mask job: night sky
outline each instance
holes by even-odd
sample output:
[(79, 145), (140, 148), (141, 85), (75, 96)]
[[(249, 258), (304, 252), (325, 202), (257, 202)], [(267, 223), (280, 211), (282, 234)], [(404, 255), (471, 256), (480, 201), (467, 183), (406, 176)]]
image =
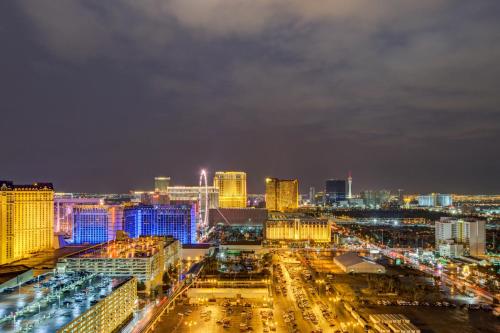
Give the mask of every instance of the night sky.
[(151, 188), (154, 175), (169, 175), (175, 184), (197, 184), (199, 169), (247, 171), (249, 193), (264, 192), (264, 177), (298, 178), (303, 194), (313, 185), (320, 191), (326, 178), (345, 178), (352, 169), (354, 193), (364, 189), (403, 189), (407, 192), (499, 193), (500, 185), (500, 0), (472, 0), (343, 0), (147, 0), (113, 1), (1, 0), (0, 5), (0, 178), (17, 182), (52, 181), (58, 191), (117, 192)]

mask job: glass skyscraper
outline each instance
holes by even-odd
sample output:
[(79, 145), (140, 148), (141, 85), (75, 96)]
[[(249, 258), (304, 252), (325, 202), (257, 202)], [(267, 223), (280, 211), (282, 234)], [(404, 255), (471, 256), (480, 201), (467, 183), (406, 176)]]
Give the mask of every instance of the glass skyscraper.
[(346, 200), (346, 180), (330, 179), (325, 182), (325, 202), (327, 205), (331, 205), (336, 202)]
[(142, 205), (126, 208), (124, 214), (124, 230), (133, 238), (141, 236), (172, 236), (177, 239), (183, 244), (197, 243), (196, 205), (183, 205)]
[(246, 208), (247, 203), (246, 172), (237, 171), (219, 171), (215, 173), (214, 180), (214, 187), (219, 190), (219, 208)]
[(155, 192), (164, 193), (166, 193), (170, 184), (170, 177), (155, 177)]
[(265, 196), (266, 204), (266, 208), (271, 211), (282, 211), (293, 210), (298, 208), (298, 179), (288, 179), (266, 178), (266, 192)]

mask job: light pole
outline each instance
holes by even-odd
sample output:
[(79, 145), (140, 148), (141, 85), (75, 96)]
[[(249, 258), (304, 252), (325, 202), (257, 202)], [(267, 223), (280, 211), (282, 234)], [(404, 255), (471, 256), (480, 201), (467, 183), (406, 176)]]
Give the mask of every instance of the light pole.
[(192, 326), (196, 325), (197, 324), (196, 321), (195, 321), (189, 320), (191, 321), (185, 322), (183, 323), (189, 328), (189, 332), (191, 333), (192, 331)]
[(337, 309), (336, 307), (338, 300), (336, 297), (330, 297), (329, 299), (333, 304), (334, 314), (334, 318), (338, 317), (337, 316)]
[(212, 298), (215, 298), (215, 294), (214, 296), (215, 291), (215, 287), (217, 282), (217, 279), (213, 279), (209, 280), (212, 282)]
[(320, 279), (316, 281), (316, 283), (318, 286), (318, 296), (321, 296), (321, 285), (325, 283), (325, 281), (321, 279)]

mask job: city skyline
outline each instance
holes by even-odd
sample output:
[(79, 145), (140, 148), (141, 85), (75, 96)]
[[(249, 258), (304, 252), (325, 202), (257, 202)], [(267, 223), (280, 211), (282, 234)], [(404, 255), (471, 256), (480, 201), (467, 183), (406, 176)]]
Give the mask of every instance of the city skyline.
[[(364, 191), (378, 191), (387, 190), (396, 196), (401, 189), (403, 194), (412, 195), (438, 193), (443, 193), (461, 195), (495, 195), (500, 193), (500, 191), (483, 192), (475, 192), (473, 191), (463, 192), (448, 190), (444, 187), (431, 187), (433, 186), (416, 187), (424, 190), (410, 190), (403, 186), (397, 187), (392, 187), (366, 179), (366, 184), (376, 184), (371, 187), (359, 185), (356, 177), (351, 175), (352, 189), (352, 195), (359, 195)], [(114, 191), (107, 186), (108, 182), (101, 182), (98, 186), (91, 188), (87, 186), (81, 187), (88, 190), (83, 190), (58, 187), (58, 180), (43, 179), (38, 182), (49, 182), (54, 184), (55, 191), (59, 193), (68, 193), (123, 194), (137, 192), (142, 192), (155, 191), (155, 186), (153, 181), (156, 176), (152, 178), (144, 179), (141, 175), (140, 180), (141, 185), (135, 186), (125, 182), (121, 186), (113, 187), (121, 190)], [(328, 177), (322, 180), (318, 180), (313, 184), (307, 185), (300, 181), (299, 194), (308, 196), (311, 187), (315, 188), (315, 193), (321, 192), (325, 192), (325, 182), (329, 180), (341, 180), (346, 182), (346, 196), (348, 192), (348, 184), (349, 174), (344, 177)], [(266, 181), (269, 177), (255, 179), (247, 171), (247, 186), (250, 190), (247, 191), (248, 194), (257, 194), (264, 195), (266, 191)], [(199, 174), (193, 174), (191, 180), (181, 181), (176, 177), (171, 175), (168, 177), (170, 182), (169, 186), (174, 187), (195, 187), (198, 185), (196, 180)], [(18, 183), (33, 183), (29, 177), (23, 178), (3, 177), (5, 178), (0, 180), (11, 181)], [(212, 186), (213, 176), (217, 170), (211, 174), (207, 169), (202, 169), (207, 173), (208, 187)], [(391, 183), (387, 181), (385, 184)], [(187, 179), (188, 176), (182, 179)]]
[(255, 333), (452, 333), (500, 333), (500, 67), (500, 1), (486, 0), (67, 0), (0, 0), (0, 333), (46, 333)]
[(0, 3), (0, 37), (2, 41), (0, 141), (3, 145), (0, 178), (28, 184), (33, 178), (54, 183), (56, 189), (71, 192), (120, 192), (148, 188), (152, 177), (165, 174), (176, 184), (196, 184), (199, 170), (242, 170), (248, 173), (248, 193), (263, 192), (265, 177), (298, 178), (305, 194), (311, 185), (321, 190), (326, 178), (346, 178), (349, 170), (353, 172), (353, 194), (365, 189), (403, 189), (408, 193), (500, 193), (498, 143), (500, 137), (499, 62), (500, 3), (492, 1), (425, 0), (416, 2), (330, 1), (252, 1), (247, 4), (228, 0), (168, 0), (101, 2), (70, 1), (64, 2), (19, 0)]

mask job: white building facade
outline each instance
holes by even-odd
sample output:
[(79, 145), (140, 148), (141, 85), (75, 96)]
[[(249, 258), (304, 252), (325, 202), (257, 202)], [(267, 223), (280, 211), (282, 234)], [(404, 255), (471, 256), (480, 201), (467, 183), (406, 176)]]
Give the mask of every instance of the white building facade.
[(464, 253), (468, 254), (471, 256), (481, 256), (485, 254), (486, 247), (485, 220), (468, 220), (445, 218), (443, 218), (435, 223), (435, 229), (436, 249), (440, 249), (440, 244), (448, 244), (450, 240), (455, 243), (463, 245), (464, 249)]

